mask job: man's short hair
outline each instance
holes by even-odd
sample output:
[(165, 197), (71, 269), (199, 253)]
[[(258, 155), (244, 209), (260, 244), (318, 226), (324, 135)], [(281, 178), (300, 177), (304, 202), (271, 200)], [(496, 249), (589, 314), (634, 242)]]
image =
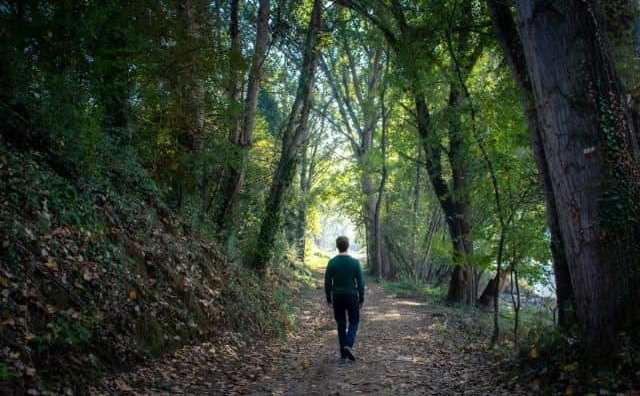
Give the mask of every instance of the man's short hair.
[(336, 246), (340, 253), (346, 252), (348, 250), (349, 244), (349, 239), (345, 236), (339, 236), (336, 240)]

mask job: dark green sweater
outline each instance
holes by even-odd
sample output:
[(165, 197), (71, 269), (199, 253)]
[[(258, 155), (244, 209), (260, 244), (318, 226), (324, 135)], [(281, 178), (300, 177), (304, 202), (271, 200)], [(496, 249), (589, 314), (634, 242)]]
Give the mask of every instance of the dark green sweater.
[(329, 260), (325, 274), (325, 289), (327, 301), (330, 303), (332, 302), (332, 294), (349, 294), (358, 295), (360, 304), (364, 302), (364, 280), (361, 267), (359, 261), (348, 255), (339, 255)]

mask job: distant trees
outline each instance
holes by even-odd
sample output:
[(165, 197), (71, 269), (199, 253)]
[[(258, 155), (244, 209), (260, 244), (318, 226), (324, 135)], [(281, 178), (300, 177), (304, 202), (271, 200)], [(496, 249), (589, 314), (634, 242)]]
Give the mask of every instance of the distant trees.
[(307, 228), (307, 213), (309, 210), (309, 206), (311, 199), (312, 187), (321, 157), (320, 139), (324, 138), (325, 126), (324, 119), (321, 119), (319, 129), (318, 136), (313, 139), (309, 138), (303, 145), (301, 152), (301, 157), (299, 167), (299, 191), (300, 193), (295, 222), (295, 242), (298, 258), (304, 262), (305, 257)]
[[(419, 142), (425, 155), (425, 165), (433, 189), (440, 203), (450, 235), (455, 265), (452, 272), (449, 286), (448, 299), (453, 302), (475, 303), (477, 292), (476, 278), (471, 260), (473, 249), (471, 226), (472, 227), (466, 166), (468, 156), (464, 135), (456, 129), (460, 126), (455, 119), (462, 114), (457, 110), (462, 100), (457, 79), (450, 70), (451, 86), (448, 105), (450, 117), (448, 128), (449, 136), (448, 164), (454, 174), (454, 182), (450, 185), (446, 180), (443, 167), (443, 150), (432, 117), (428, 99), (422, 81), (422, 69), (427, 59), (421, 56), (432, 53), (438, 42), (427, 24), (414, 24), (399, 0), (388, 3), (374, 2), (373, 7), (368, 7), (364, 2), (353, 0), (341, 0), (341, 4), (354, 10), (369, 20), (382, 31), (389, 45), (393, 50), (403, 72), (406, 85), (413, 95), (415, 124)], [(481, 48), (474, 42), (468, 31), (462, 28), (463, 35), (454, 42), (463, 47), (460, 52), (465, 57), (464, 68), (466, 74), (472, 68)], [(452, 12), (458, 12), (469, 7), (462, 7)], [(439, 24), (438, 28), (447, 29)]]
[(381, 197), (375, 184), (374, 174), (377, 170), (372, 160), (374, 148), (374, 137), (376, 130), (379, 130), (380, 122), (384, 116), (381, 111), (382, 100), (380, 96), (383, 74), (383, 50), (379, 43), (364, 43), (360, 45), (354, 45), (350, 37), (355, 33), (343, 26), (336, 37), (337, 45), (325, 61), (323, 58), (321, 65), (329, 85), (340, 116), (340, 124), (336, 126), (339, 132), (343, 135), (350, 146), (360, 174), (360, 184), (362, 196), (362, 214), (367, 250), (367, 259), (371, 273), (376, 276), (385, 277), (390, 271), (386, 256), (379, 214)]

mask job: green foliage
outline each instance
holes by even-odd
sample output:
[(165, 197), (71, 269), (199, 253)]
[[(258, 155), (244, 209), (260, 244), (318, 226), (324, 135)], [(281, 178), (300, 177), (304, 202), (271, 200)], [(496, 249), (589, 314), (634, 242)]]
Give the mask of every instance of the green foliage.
[(324, 270), (326, 267), (328, 262), (331, 258), (326, 252), (319, 250), (314, 250), (311, 255), (307, 257), (305, 264), (312, 270), (317, 271)]
[(15, 373), (9, 368), (5, 362), (0, 362), (0, 381), (7, 381), (15, 377)]
[(432, 301), (443, 301), (446, 296), (446, 289), (442, 287), (433, 287), (426, 284), (422, 281), (408, 277), (404, 276), (397, 281), (386, 281), (382, 284), (387, 293), (397, 296), (399, 298), (417, 298)]
[(281, 127), (283, 120), (283, 115), (274, 97), (265, 90), (260, 90), (258, 98), (258, 108), (265, 119), (267, 123), (269, 133), (275, 136)]
[(607, 36), (610, 41), (613, 54), (612, 58), (615, 63), (616, 67), (626, 91), (637, 91), (640, 86), (640, 60), (638, 56), (638, 22), (640, 15), (640, 7), (635, 1), (629, 0), (612, 0), (602, 4), (607, 24)]
[(224, 290), (221, 297), (224, 301), (227, 309), (235, 314), (226, 318), (232, 328), (239, 331), (248, 332), (255, 336), (259, 335), (277, 337), (285, 337), (292, 329), (295, 324), (294, 306), (292, 302), (292, 289), (300, 279), (296, 269), (291, 273), (292, 265), (281, 256), (275, 256), (285, 264), (279, 269), (275, 269), (269, 282), (265, 285), (252, 270), (239, 267), (237, 276), (229, 280), (229, 287)]
[(48, 330), (46, 334), (34, 337), (33, 341), (38, 352), (42, 352), (49, 348), (56, 347), (74, 347), (81, 348), (87, 346), (91, 340), (92, 335), (92, 331), (83, 324), (77, 321), (72, 321), (62, 318), (58, 318), (46, 325)]
[[(83, 176), (79, 184), (53, 171), (38, 153), (20, 153), (0, 143), (0, 189), (6, 192), (0, 200), (0, 288), (24, 288), (24, 268), (36, 268), (35, 284), (29, 287), (30, 300), (40, 304), (29, 315), (29, 345), (37, 364), (49, 365), (49, 359), (65, 359), (71, 350), (84, 356), (98, 356), (98, 363), (81, 367), (86, 371), (102, 368), (115, 358), (109, 354), (117, 347), (122, 360), (141, 352), (158, 355), (186, 342), (197, 340), (215, 329), (223, 328), (247, 336), (285, 336), (294, 325), (292, 292), (303, 282), (309, 282), (310, 273), (285, 255), (279, 257), (278, 276), (272, 283), (263, 283), (252, 271), (237, 264), (225, 264), (214, 251), (198, 234), (189, 234), (189, 238), (180, 232), (185, 226), (162, 212), (167, 210), (153, 181), (136, 161), (135, 153), (126, 150), (114, 151), (111, 156), (115, 161), (110, 168), (101, 162), (102, 171), (93, 176)], [(77, 369), (60, 374), (57, 369), (37, 370), (46, 382), (63, 381)], [(15, 292), (9, 292), (8, 312), (16, 320), (24, 311), (12, 311), (18, 306), (11, 304)], [(81, 307), (80, 317), (68, 310), (71, 305)], [(204, 311), (197, 301), (205, 301), (210, 309)], [(180, 283), (178, 279), (187, 279), (190, 286)], [(35, 264), (25, 265), (25, 260), (34, 260)], [(206, 299), (197, 299), (204, 290)], [(140, 315), (137, 301), (144, 309)]]

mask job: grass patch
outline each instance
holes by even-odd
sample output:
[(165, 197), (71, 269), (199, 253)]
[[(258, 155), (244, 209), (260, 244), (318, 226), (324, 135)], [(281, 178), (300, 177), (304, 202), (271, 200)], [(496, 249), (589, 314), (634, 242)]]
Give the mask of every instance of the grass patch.
[(442, 301), (446, 296), (446, 290), (440, 287), (433, 287), (418, 280), (407, 277), (402, 277), (398, 280), (392, 281), (383, 281), (383, 287), (386, 293), (401, 298), (415, 298), (425, 300)]
[(305, 261), (305, 264), (308, 269), (315, 272), (323, 271), (326, 267), (328, 262), (332, 257), (326, 252), (318, 249), (314, 249), (307, 257)]
[[(530, 337), (532, 333), (554, 329), (555, 325), (552, 311), (547, 306), (523, 305), (520, 310), (519, 314), (518, 337), (522, 344), (524, 338)], [(501, 339), (512, 345), (515, 341), (514, 329), (515, 319), (515, 311), (511, 303), (501, 298), (499, 310), (499, 322)], [(489, 310), (480, 310), (481, 315), (479, 316), (480, 324), (483, 328), (492, 331), (493, 327), (493, 304)]]

